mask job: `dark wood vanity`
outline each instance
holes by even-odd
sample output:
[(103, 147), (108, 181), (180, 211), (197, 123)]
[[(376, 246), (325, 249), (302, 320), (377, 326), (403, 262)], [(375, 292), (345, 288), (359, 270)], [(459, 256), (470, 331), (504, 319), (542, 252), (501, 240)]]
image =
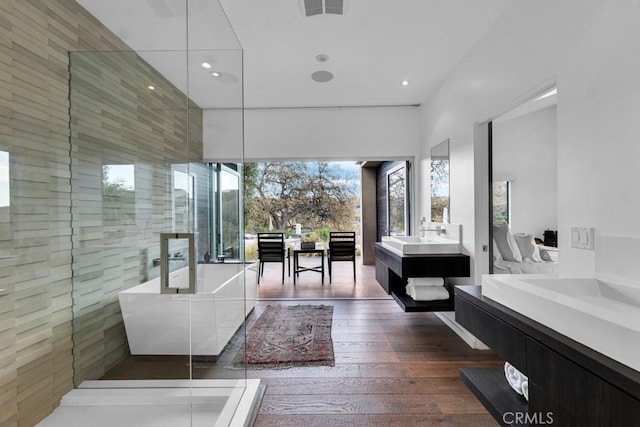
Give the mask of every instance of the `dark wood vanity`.
[(470, 277), (470, 262), (468, 255), (459, 254), (401, 255), (394, 251), (387, 249), (379, 241), (375, 246), (375, 257), (376, 279), (386, 292), (391, 295), (405, 312), (428, 311), (453, 311), (455, 307), (454, 294), (453, 289), (447, 285), (450, 296), (449, 300), (423, 301), (415, 301), (406, 294), (405, 288), (408, 277)]
[[(544, 425), (571, 426), (631, 426), (640, 424), (640, 372), (618, 362), (492, 300), (482, 296), (480, 286), (455, 286), (456, 321), (529, 378), (529, 402), (513, 391), (506, 381), (503, 368), (461, 368), (461, 378), (501, 425)], [(518, 421), (515, 414), (521, 414)]]

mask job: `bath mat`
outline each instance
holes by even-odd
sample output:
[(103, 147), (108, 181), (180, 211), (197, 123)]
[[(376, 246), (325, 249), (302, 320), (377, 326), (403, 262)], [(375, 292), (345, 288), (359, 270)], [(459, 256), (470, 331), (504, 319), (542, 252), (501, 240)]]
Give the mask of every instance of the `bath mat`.
[(301, 305), (291, 306), (281, 305), (273, 306), (269, 305), (248, 333), (246, 339), (246, 346), (239, 351), (232, 363), (232, 367), (251, 369), (277, 369), (306, 366), (334, 366), (335, 362), (331, 333), (333, 310), (333, 306), (317, 305)]

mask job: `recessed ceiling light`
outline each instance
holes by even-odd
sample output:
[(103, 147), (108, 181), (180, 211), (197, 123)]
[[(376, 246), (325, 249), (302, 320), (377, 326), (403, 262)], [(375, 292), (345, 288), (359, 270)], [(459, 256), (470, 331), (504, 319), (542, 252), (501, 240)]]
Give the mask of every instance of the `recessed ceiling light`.
[(317, 71), (313, 73), (312, 72), (311, 79), (317, 82), (323, 83), (327, 82), (333, 79), (333, 77), (334, 77), (332, 73), (328, 71)]
[(329, 60), (329, 56), (325, 54), (321, 54), (317, 55), (316, 58), (315, 58), (317, 62), (322, 63), (326, 62)]
[(151, 85), (149, 85), (148, 88), (150, 90), (155, 90), (155, 86)]
[(411, 82), (408, 80), (404, 80), (400, 83), (402, 86), (406, 86), (410, 85)]
[(202, 67), (206, 69), (210, 69), (211, 68), (211, 64), (207, 62), (203, 62), (201, 65)]
[(212, 76), (216, 77), (220, 77), (221, 75), (221, 73), (216, 71), (212, 71), (211, 74)]

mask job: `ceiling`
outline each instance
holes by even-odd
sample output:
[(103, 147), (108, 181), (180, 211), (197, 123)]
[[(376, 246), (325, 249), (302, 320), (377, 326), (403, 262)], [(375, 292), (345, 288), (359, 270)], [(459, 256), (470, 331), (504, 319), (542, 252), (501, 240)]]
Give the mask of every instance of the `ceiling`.
[[(442, 80), (469, 51), (513, 0), (344, 0), (344, 15), (326, 14), (305, 17), (303, 0), (219, 0), (161, 0), (76, 0), (203, 108), (228, 108), (242, 105), (242, 90), (245, 108), (411, 105), (421, 104)], [(311, 75), (319, 70), (333, 73), (333, 79), (322, 84), (311, 79)], [(222, 74), (217, 79), (199, 65), (205, 60)], [(317, 62), (316, 57), (321, 54), (329, 56), (327, 62)], [(402, 80), (410, 80), (410, 85), (402, 86)]]

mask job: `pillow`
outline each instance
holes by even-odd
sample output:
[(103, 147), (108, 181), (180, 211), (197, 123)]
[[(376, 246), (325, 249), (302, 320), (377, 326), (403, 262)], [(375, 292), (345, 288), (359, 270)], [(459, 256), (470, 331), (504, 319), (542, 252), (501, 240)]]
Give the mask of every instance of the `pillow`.
[(521, 233), (515, 233), (514, 237), (519, 249), (523, 260), (530, 260), (536, 262), (541, 262), (542, 260), (540, 255), (538, 246), (534, 242), (533, 236), (531, 234)]
[(494, 237), (493, 242), (493, 254), (494, 262), (502, 261), (503, 259)]
[(543, 261), (552, 262), (558, 262), (558, 254), (557, 250), (551, 249), (541, 249), (540, 252), (541, 258)]
[(508, 224), (494, 224), (493, 229), (493, 233), (495, 241), (504, 260), (509, 261), (515, 261), (522, 262), (522, 256)]

